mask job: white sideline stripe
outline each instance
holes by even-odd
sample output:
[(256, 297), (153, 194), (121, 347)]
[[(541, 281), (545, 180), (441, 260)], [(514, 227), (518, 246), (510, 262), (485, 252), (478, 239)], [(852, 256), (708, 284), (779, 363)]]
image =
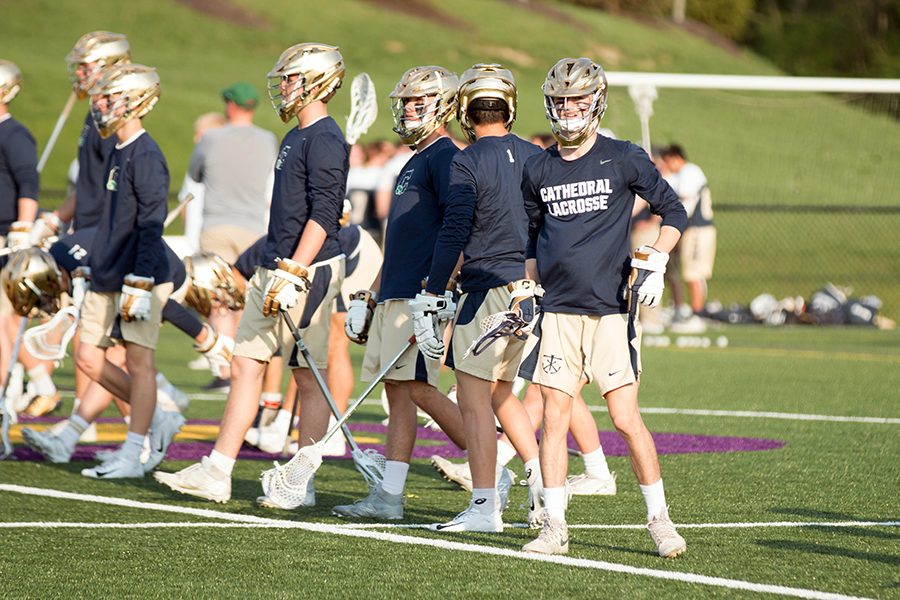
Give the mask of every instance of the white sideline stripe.
[[(832, 522), (785, 522), (745, 522), (723, 523), (677, 523), (678, 529), (704, 529), (783, 528), (818, 527), (829, 528), (856, 527), (900, 527), (900, 521), (854, 521)], [(362, 523), (335, 524), (335, 526), (346, 529), (428, 529), (430, 524)], [(568, 529), (601, 530), (646, 530), (646, 525), (636, 524), (568, 524)], [(504, 523), (505, 528), (529, 528), (527, 523)]]
[[(900, 424), (900, 418), (868, 417), (840, 416), (793, 413), (789, 413), (758, 411), (740, 411), (697, 409), (687, 409), (656, 407), (641, 407), (639, 412), (650, 414), (667, 414), (705, 416), (739, 417), (754, 418), (766, 418), (790, 420), (866, 423), (889, 424)], [(588, 406), (592, 412), (609, 412), (606, 406)]]
[(110, 529), (144, 529), (167, 528), (284, 528), (280, 525), (264, 523), (206, 522), (156, 522), (134, 523), (106, 523), (72, 522), (0, 522), (0, 529), (29, 528), (47, 528)]
[(650, 577), (672, 581), (819, 600), (838, 600), (855, 599), (855, 597), (807, 589), (768, 584), (763, 584), (691, 573), (635, 567), (623, 564), (564, 556), (532, 554), (514, 550), (489, 546), (366, 530), (341, 528), (326, 524), (295, 522), (257, 517), (210, 510), (137, 501), (121, 498), (71, 493), (57, 490), (7, 484), (0, 484), (0, 491), (7, 491), (31, 495), (83, 501), (215, 518), (246, 523), (277, 525), (319, 533), (369, 539), (380, 541), (491, 555), (575, 567)]

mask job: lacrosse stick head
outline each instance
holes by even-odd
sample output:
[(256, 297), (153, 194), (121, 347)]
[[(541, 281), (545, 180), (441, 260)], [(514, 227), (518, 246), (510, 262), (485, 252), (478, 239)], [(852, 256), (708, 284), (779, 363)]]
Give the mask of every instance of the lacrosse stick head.
[(6, 60), (0, 60), (0, 104), (8, 104), (14, 99), (21, 89), (22, 81), (22, 75), (20, 70), (16, 64)]
[(321, 444), (302, 447), (285, 465), (280, 465), (276, 462), (273, 468), (262, 473), (260, 477), (264, 495), (272, 503), (284, 508), (296, 508), (302, 505), (305, 499), (310, 481), (322, 463)]
[(464, 360), (470, 353), (476, 357), (483, 352), (500, 338), (514, 335), (518, 337), (522, 336), (521, 330), (529, 325), (514, 312), (504, 311), (489, 315), (483, 319), (480, 324), (481, 333), (472, 343), (463, 356)]
[(186, 303), (205, 317), (209, 317), (213, 309), (217, 306), (222, 305), (231, 310), (241, 310), (244, 305), (244, 285), (235, 278), (231, 267), (219, 256), (210, 252), (200, 252), (184, 259), (187, 277), (190, 283), (185, 298)]
[(380, 485), (384, 478), (384, 474), (386, 466), (386, 460), (385, 456), (373, 449), (368, 449), (364, 450), (357, 450), (352, 453), (352, 457), (356, 468), (365, 480), (370, 489)]
[(440, 66), (419, 66), (406, 71), (390, 94), (393, 118), (395, 123), (394, 130), (406, 146), (414, 146), (426, 138), (455, 117), (457, 103), (458, 79), (457, 75)]
[(78, 325), (79, 313), (75, 307), (69, 306), (60, 310), (46, 323), (27, 330), (23, 336), (23, 342), (29, 353), (39, 360), (52, 361), (59, 361), (65, 358), (68, 345), (74, 335)]
[(377, 117), (377, 102), (375, 85), (367, 73), (361, 73), (354, 77), (351, 86), (351, 111), (348, 117), (345, 137), (349, 145), (355, 144), (362, 135), (366, 133)]
[(0, 276), (0, 284), (17, 314), (27, 317), (45, 316), (55, 314), (59, 309), (60, 296), (63, 289), (62, 276), (54, 259), (48, 252), (32, 247), (15, 252)]

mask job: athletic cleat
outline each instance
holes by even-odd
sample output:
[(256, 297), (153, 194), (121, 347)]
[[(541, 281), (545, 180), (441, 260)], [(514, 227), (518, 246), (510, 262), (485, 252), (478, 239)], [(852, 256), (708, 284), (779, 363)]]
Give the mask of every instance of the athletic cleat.
[(541, 529), (543, 522), (543, 515), (544, 511), (543, 504), (543, 488), (536, 485), (533, 487), (529, 486), (528, 495), (528, 503), (527, 520), (528, 524), (531, 529)]
[(542, 525), (540, 533), (536, 539), (528, 543), (523, 546), (523, 551), (542, 554), (568, 554), (568, 536), (567, 525), (564, 520), (560, 520), (552, 519), (545, 509), (541, 515)]
[(186, 421), (186, 420), (180, 413), (163, 411), (160, 421), (155, 428), (151, 428), (149, 433), (150, 447), (150, 452), (144, 464), (145, 472), (149, 472), (156, 468), (164, 459), (171, 443)]
[(434, 531), (449, 532), (463, 532), (467, 531), (476, 532), (503, 532), (503, 524), (500, 511), (496, 510), (491, 513), (485, 513), (480, 511), (475, 508), (474, 501), (472, 501), (467, 509), (460, 513), (450, 521), (431, 525), (430, 529)]
[(383, 519), (388, 520), (398, 520), (403, 518), (404, 504), (403, 494), (389, 494), (384, 492), (379, 485), (372, 489), (367, 497), (356, 501), (352, 504), (335, 506), (332, 510), (332, 514), (339, 517)]
[(611, 496), (615, 495), (617, 491), (616, 480), (616, 473), (612, 472), (608, 478), (602, 478), (590, 477), (585, 474), (576, 475), (568, 478), (567, 482), (570, 487), (570, 496), (589, 496), (594, 495), (607, 496)]
[(457, 484), (465, 490), (471, 493), (472, 489), (472, 481), (470, 469), (467, 462), (461, 463), (454, 463), (438, 455), (431, 456), (431, 464), (441, 475), (446, 480)]
[(140, 462), (127, 460), (121, 456), (116, 456), (113, 460), (104, 462), (97, 466), (92, 468), (82, 470), (81, 474), (86, 477), (97, 479), (113, 479), (136, 478), (143, 478), (145, 473), (143, 468)]
[(322, 447), (321, 454), (325, 457), (341, 457), (347, 454), (347, 448), (346, 439), (341, 435), (333, 435)]
[(171, 382), (165, 381), (164, 385), (157, 385), (157, 403), (161, 410), (168, 412), (182, 412), (188, 408), (189, 404), (189, 397), (182, 391), (173, 385)]
[(260, 507), (292, 510), (301, 507), (313, 507), (316, 503), (314, 484), (314, 479), (309, 479), (304, 487), (292, 486), (289, 482), (292, 464), (290, 461), (284, 465), (279, 465), (276, 461), (273, 468), (262, 472), (260, 476), (263, 492), (263, 496), (257, 497), (256, 502)]
[(59, 393), (48, 396), (38, 395), (31, 400), (23, 412), (28, 416), (37, 417), (46, 415), (54, 411), (59, 407), (61, 402)]
[(96, 423), (91, 423), (85, 431), (81, 434), (79, 438), (79, 442), (91, 443), (98, 441), (98, 433)]
[(501, 467), (496, 486), (499, 499), (499, 509), (500, 513), (506, 510), (509, 502), (510, 489), (513, 487), (516, 476), (509, 468)]
[(249, 445), (254, 447), (258, 447), (260, 436), (260, 427), (252, 427), (248, 429), (244, 437), (244, 441)]
[(50, 462), (59, 464), (71, 462), (70, 461), (75, 448), (68, 448), (64, 442), (58, 437), (47, 431), (39, 431), (28, 428), (23, 428), (22, 433), (23, 440), (28, 447), (37, 452)]
[(153, 474), (155, 480), (175, 491), (185, 494), (220, 503), (225, 503), (231, 499), (231, 478), (213, 465), (208, 457), (203, 457), (200, 462), (174, 473), (157, 471)]
[(259, 428), (259, 438), (256, 445), (262, 451), (272, 454), (282, 454), (286, 444), (287, 436), (287, 432), (274, 424), (269, 426)]
[(656, 546), (660, 557), (673, 558), (685, 552), (686, 550), (686, 542), (683, 537), (678, 534), (673, 524), (668, 515), (668, 510), (664, 509), (661, 513), (650, 520), (647, 525), (648, 532)]

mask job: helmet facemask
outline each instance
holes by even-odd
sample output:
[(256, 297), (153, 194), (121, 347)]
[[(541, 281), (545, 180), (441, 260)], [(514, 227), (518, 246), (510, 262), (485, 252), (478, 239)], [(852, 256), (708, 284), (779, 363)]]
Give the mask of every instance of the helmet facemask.
[(338, 47), (314, 43), (305, 43), (293, 46), (284, 51), (272, 69), (267, 75), (268, 82), (267, 89), (272, 105), (284, 123), (288, 122), (307, 106), (316, 101), (328, 102), (341, 86), (345, 71), (343, 60)]
[(392, 111), (395, 125), (393, 130), (405, 145), (416, 146), (455, 117), (458, 77), (440, 66), (413, 67), (405, 73), (390, 94)]
[(599, 65), (586, 58), (564, 58), (557, 62), (548, 72), (543, 88), (545, 103), (545, 114), (550, 122), (552, 134), (560, 147), (578, 147), (594, 135), (606, 110), (608, 85), (604, 71)]
[(90, 91), (91, 99), (91, 115), (102, 138), (109, 138), (129, 120), (142, 118), (152, 110), (159, 98), (160, 92), (159, 78), (154, 69), (140, 65), (119, 65), (102, 74), (100, 79)]

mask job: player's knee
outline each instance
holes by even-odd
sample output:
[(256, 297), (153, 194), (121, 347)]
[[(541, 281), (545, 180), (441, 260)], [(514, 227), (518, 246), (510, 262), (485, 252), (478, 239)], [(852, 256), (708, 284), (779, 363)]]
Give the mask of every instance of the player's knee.
[(75, 356), (76, 366), (89, 377), (94, 380), (98, 379), (102, 366), (103, 356), (97, 354), (96, 349), (91, 347), (87, 344), (80, 344)]
[(632, 436), (636, 435), (643, 429), (644, 425), (639, 413), (635, 411), (629, 411), (616, 414), (611, 414), (611, 418), (613, 425), (617, 431), (626, 436)]

